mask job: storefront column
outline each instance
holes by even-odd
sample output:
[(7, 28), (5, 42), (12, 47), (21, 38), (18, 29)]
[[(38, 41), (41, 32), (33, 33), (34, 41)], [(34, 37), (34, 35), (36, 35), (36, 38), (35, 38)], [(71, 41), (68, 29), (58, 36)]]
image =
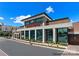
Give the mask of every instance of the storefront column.
[[(27, 30), (24, 30), (24, 39), (26, 39), (26, 34), (25, 31)], [(24, 27), (25, 29), (25, 26)]]
[(29, 41), (30, 39), (30, 29), (29, 31)]
[(56, 43), (56, 30), (57, 29), (53, 28), (53, 42)]
[(37, 32), (35, 28), (35, 40), (35, 42), (37, 38), (36, 37), (37, 37), (36, 32)]
[(42, 38), (43, 36), (42, 41), (44, 44), (45, 40), (45, 29), (41, 30), (44, 32), (42, 32), (43, 34)]

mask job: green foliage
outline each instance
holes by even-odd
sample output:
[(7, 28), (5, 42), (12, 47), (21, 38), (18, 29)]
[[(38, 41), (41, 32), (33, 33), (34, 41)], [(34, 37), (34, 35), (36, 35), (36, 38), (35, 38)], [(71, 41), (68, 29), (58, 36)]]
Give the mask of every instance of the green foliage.
[(36, 42), (41, 43), (42, 42), (41, 39), (40, 40), (36, 40)]
[(7, 37), (8, 36), (12, 36), (12, 33), (10, 32), (5, 32), (0, 30), (0, 36)]
[(0, 36), (3, 36), (4, 34), (1, 30), (0, 32)]

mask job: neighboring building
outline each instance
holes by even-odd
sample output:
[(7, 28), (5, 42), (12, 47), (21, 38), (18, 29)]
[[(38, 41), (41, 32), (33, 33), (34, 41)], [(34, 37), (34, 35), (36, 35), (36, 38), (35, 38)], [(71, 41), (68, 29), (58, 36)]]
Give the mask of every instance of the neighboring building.
[(4, 25), (4, 23), (0, 23), (0, 31), (9, 32), (15, 32), (17, 28), (17, 27)]
[(79, 44), (79, 38), (78, 40), (79, 36), (79, 23), (72, 23), (68, 17), (59, 19), (54, 19), (56, 20), (51, 19), (46, 13), (41, 13), (39, 14), (28, 18), (21, 20), (24, 22), (24, 26), (21, 27), (16, 30), (16, 32), (14, 32), (13, 37), (16, 38), (21, 39), (35, 41), (33, 42), (37, 41), (35, 42), (41, 42), (46, 43), (50, 42), (53, 43), (51, 42), (58, 43), (62, 43), (75, 44)]
[(16, 30), (16, 27), (12, 26), (3, 25), (5, 24), (0, 22), (0, 30), (6, 32), (11, 32), (12, 30)]
[(0, 30), (2, 30), (2, 26), (4, 26), (4, 24), (0, 22)]
[(15, 28), (17, 27), (9, 26), (4, 25), (3, 27), (2, 25), (2, 31), (7, 32), (11, 32), (17, 29)]

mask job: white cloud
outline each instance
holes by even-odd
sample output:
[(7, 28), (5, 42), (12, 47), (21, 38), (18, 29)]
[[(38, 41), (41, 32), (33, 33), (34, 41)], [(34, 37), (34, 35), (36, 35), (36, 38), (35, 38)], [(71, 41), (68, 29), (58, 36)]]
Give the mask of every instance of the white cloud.
[(73, 23), (75, 22), (79, 22), (79, 20), (77, 19), (74, 20), (74, 19), (69, 20)]
[(4, 18), (2, 17), (0, 17), (0, 20), (4, 20)]
[(47, 9), (46, 7), (46, 12), (48, 13), (52, 13), (50, 12), (54, 13), (54, 10), (50, 5)]
[(11, 17), (10, 19), (15, 19)]
[(71, 20), (69, 21), (73, 22), (75, 21)]
[(32, 16), (30, 15), (25, 15), (27, 16), (22, 15), (20, 16), (16, 16), (18, 17), (14, 18), (14, 23), (19, 23), (24, 24), (21, 20)]

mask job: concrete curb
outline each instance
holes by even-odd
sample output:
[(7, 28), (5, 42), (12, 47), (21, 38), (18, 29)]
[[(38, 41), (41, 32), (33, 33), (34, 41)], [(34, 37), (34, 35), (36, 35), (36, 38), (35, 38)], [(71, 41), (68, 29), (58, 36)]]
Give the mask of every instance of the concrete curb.
[[(64, 51), (64, 49), (52, 47), (50, 47), (46, 45), (39, 45), (42, 43), (38, 44), (32, 44), (32, 46), (34, 46), (46, 48), (59, 50)], [(26, 44), (30, 45), (29, 41), (19, 40), (18, 38), (17, 40), (7, 39), (10, 40), (20, 43)]]

